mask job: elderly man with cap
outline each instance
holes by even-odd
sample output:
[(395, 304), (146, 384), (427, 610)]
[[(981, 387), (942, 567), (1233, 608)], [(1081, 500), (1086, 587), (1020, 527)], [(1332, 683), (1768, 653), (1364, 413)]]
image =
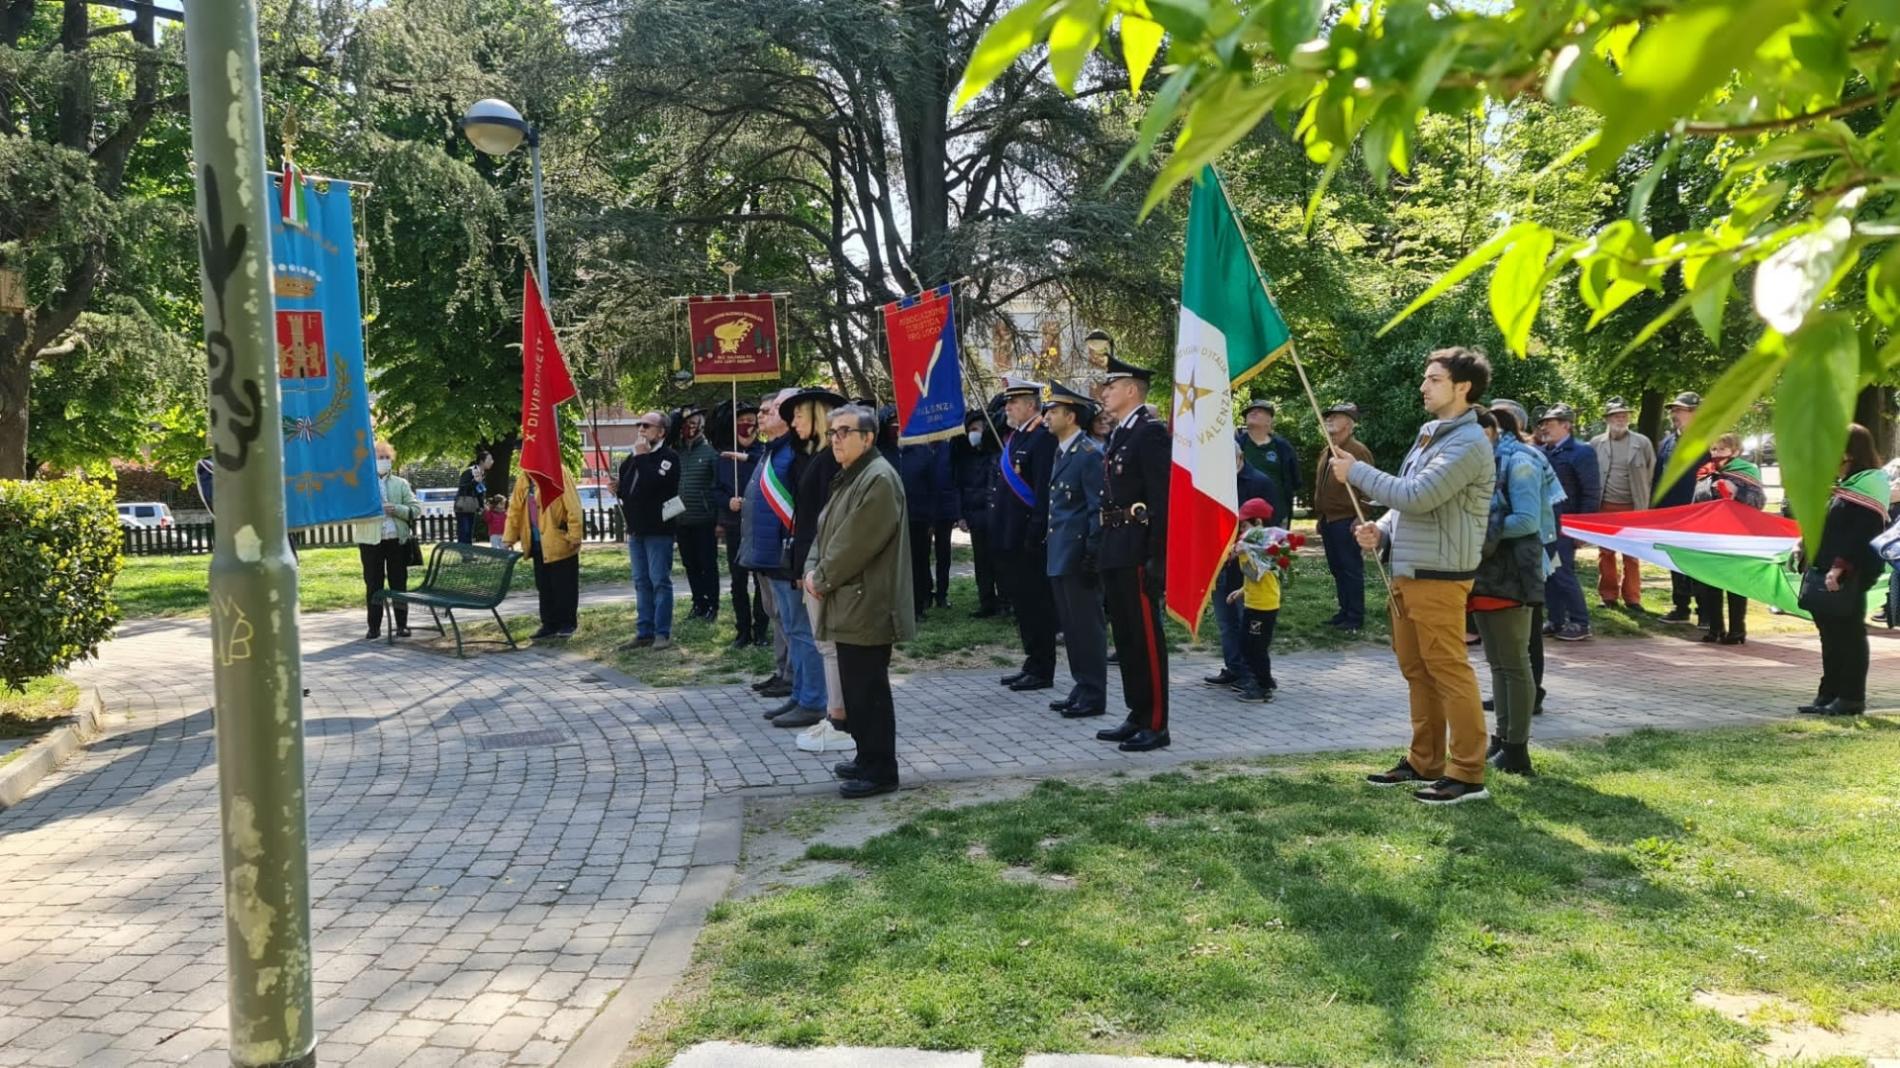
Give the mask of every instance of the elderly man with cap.
[(1299, 468), (1296, 451), (1289, 441), (1273, 432), (1277, 409), (1269, 400), (1257, 399), (1248, 403), (1243, 410), (1244, 428), (1236, 431), (1236, 438), (1248, 464), (1268, 477), (1273, 487), (1273, 493), (1265, 499), (1271, 504), (1280, 523), (1286, 525), (1292, 521), (1292, 501), (1299, 487)]
[[(1656, 449), (1646, 436), (1630, 429), (1632, 410), (1620, 397), (1613, 397), (1605, 408), (1606, 431), (1590, 441), (1598, 462), (1600, 477), (1600, 512), (1624, 512), (1648, 508), (1657, 464)], [(1605, 609), (1615, 609), (1619, 600), (1629, 611), (1642, 611), (1639, 559), (1622, 554), (1620, 576), (1617, 553), (1605, 551), (1599, 554), (1598, 598)]]
[(1025, 657), (1021, 670), (1002, 677), (1001, 683), (1016, 691), (1044, 690), (1053, 687), (1056, 619), (1053, 599), (1045, 568), (1046, 498), (1057, 442), (1039, 418), (1043, 384), (1010, 376), (1004, 384), (1004, 412), (1007, 428), (991, 482), (990, 537), (1001, 590), (1013, 606)]
[(1327, 564), (1335, 585), (1338, 610), (1326, 625), (1352, 633), (1363, 628), (1365, 616), (1364, 593), (1364, 558), (1352, 531), (1361, 514), (1369, 514), (1371, 502), (1357, 489), (1328, 476), (1328, 461), (1338, 452), (1369, 465), (1375, 464), (1372, 453), (1355, 437), (1360, 414), (1356, 404), (1346, 402), (1332, 405), (1323, 412), (1324, 424), (1331, 449), (1321, 451), (1312, 502)]
[(1104, 404), (1115, 423), (1106, 450), (1102, 512), (1103, 544), (1098, 556), (1128, 714), (1120, 726), (1096, 733), (1099, 740), (1116, 742), (1123, 751), (1146, 751), (1169, 746), (1167, 648), (1161, 618), (1166, 570), (1167, 507), (1172, 464), (1172, 435), (1144, 403), (1152, 372), (1108, 355)]
[[(1685, 391), (1678, 394), (1667, 407), (1672, 429), (1662, 440), (1656, 451), (1655, 467), (1659, 474), (1667, 469), (1685, 430), (1702, 403), (1697, 393)], [(1697, 479), (1695, 473), (1712, 459), (1706, 449), (1678, 478), (1661, 492), (1654, 503), (1657, 508), (1680, 506), (1692, 503)], [(1691, 608), (1695, 592), (1695, 583), (1685, 575), (1671, 571), (1672, 609), (1660, 619), (1665, 623), (1686, 624), (1692, 621)]]
[(1097, 559), (1101, 542), (1101, 502), (1104, 473), (1102, 451), (1087, 432), (1096, 412), (1091, 399), (1060, 384), (1052, 384), (1043, 408), (1045, 424), (1057, 443), (1046, 499), (1047, 526), (1046, 567), (1066, 647), (1073, 684), (1067, 696), (1049, 705), (1068, 719), (1102, 715), (1106, 710), (1106, 629)]
[(1582, 641), (1592, 636), (1587, 604), (1575, 572), (1575, 541), (1561, 532), (1561, 516), (1597, 512), (1602, 484), (1595, 451), (1571, 436), (1576, 414), (1568, 405), (1559, 403), (1548, 408), (1538, 420), (1544, 444), (1544, 452), (1567, 498), (1556, 510), (1560, 524), (1555, 547), (1559, 564), (1546, 583), (1547, 628), (1552, 635), (1561, 641)]

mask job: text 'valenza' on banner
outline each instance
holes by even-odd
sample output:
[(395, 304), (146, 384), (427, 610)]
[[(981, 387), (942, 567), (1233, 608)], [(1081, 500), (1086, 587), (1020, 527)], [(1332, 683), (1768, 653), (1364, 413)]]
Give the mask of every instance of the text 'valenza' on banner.
[(687, 298), (687, 313), (693, 363), (693, 375), (696, 382), (736, 382), (777, 380), (781, 375), (780, 350), (775, 298), (770, 294), (741, 294), (728, 296), (696, 296)]
[(955, 322), (953, 285), (944, 285), (882, 306), (901, 444), (923, 443), (954, 437), (962, 433), (964, 408), (959, 341)]
[(272, 175), (274, 200), (280, 205), (271, 226), (275, 326), (284, 441), (283, 450), (287, 524), (291, 529), (380, 515), (382, 501), (374, 464), (372, 426), (364, 374), (364, 347), (351, 191), (348, 183), (306, 179), (293, 169), (288, 188), (282, 175)]

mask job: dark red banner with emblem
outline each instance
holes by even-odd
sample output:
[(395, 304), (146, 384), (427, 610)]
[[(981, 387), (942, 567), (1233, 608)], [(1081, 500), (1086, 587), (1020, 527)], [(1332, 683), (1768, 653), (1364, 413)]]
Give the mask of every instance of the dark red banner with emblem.
[(693, 374), (696, 382), (734, 382), (776, 380), (782, 375), (775, 300), (770, 294), (743, 294), (732, 296), (690, 297), (686, 303), (693, 362)]

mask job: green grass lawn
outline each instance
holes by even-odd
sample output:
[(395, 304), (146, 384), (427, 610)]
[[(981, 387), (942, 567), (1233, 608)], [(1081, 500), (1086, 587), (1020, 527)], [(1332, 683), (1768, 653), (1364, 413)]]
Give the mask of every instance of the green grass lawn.
[(1878, 718), (1687, 734), (1651, 731), (1539, 754), (1541, 778), (1494, 783), (1495, 800), (1436, 811), (1358, 781), (1390, 752), (1276, 760), (1253, 772), (1166, 773), (1144, 781), (1092, 787), (1045, 781), (1022, 799), (925, 813), (859, 848), (812, 847), (809, 859), (848, 862), (853, 871), (824, 883), (715, 907), (701, 941), (699, 969), (641, 1066), (657, 1068), (681, 1045), (718, 1038), (791, 1046), (840, 1044), (982, 1050), (990, 1067), (1015, 1065), (1023, 1052), (1102, 1051), (1272, 1064), (1748, 1064), (1763, 1032), (1692, 1004), (1695, 991), (1766, 992), (1789, 1000), (1800, 1018), (1828, 1027), (1849, 1012), (1900, 1008), (1900, 878), (1891, 847), (1900, 835), (1900, 721)]
[[(127, 556), (113, 588), (126, 620), (169, 616), (190, 617), (207, 615), (206, 584), (210, 558), (209, 554), (185, 556)], [(299, 602), (303, 611), (323, 611), (363, 605), (364, 590), (358, 553), (354, 547), (304, 549), (299, 556)], [(582, 554), (581, 586), (615, 582), (630, 583), (625, 548), (613, 545), (584, 547)], [(526, 561), (517, 566), (514, 589), (532, 589)], [(412, 581), (420, 581), (422, 568), (411, 568)]]
[[(60, 719), (71, 713), (79, 697), (79, 688), (63, 678), (49, 676), (29, 681), (22, 692), (15, 692), (0, 685), (0, 739), (30, 738), (46, 732)], [(21, 755), (25, 749), (15, 748), (0, 755), (0, 767)]]

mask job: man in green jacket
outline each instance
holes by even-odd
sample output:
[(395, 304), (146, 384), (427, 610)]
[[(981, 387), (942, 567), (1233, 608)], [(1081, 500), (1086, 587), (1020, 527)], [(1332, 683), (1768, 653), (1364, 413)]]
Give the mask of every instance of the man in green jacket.
[(857, 759), (838, 764), (834, 770), (842, 781), (840, 795), (850, 800), (895, 791), (898, 785), (893, 698), (888, 677), (892, 645), (916, 635), (905, 497), (901, 476), (876, 449), (877, 415), (861, 405), (837, 408), (830, 420), (830, 445), (842, 471), (833, 480), (831, 496), (821, 515), (804, 583), (817, 604), (816, 639), (836, 643), (847, 728), (858, 745)]

